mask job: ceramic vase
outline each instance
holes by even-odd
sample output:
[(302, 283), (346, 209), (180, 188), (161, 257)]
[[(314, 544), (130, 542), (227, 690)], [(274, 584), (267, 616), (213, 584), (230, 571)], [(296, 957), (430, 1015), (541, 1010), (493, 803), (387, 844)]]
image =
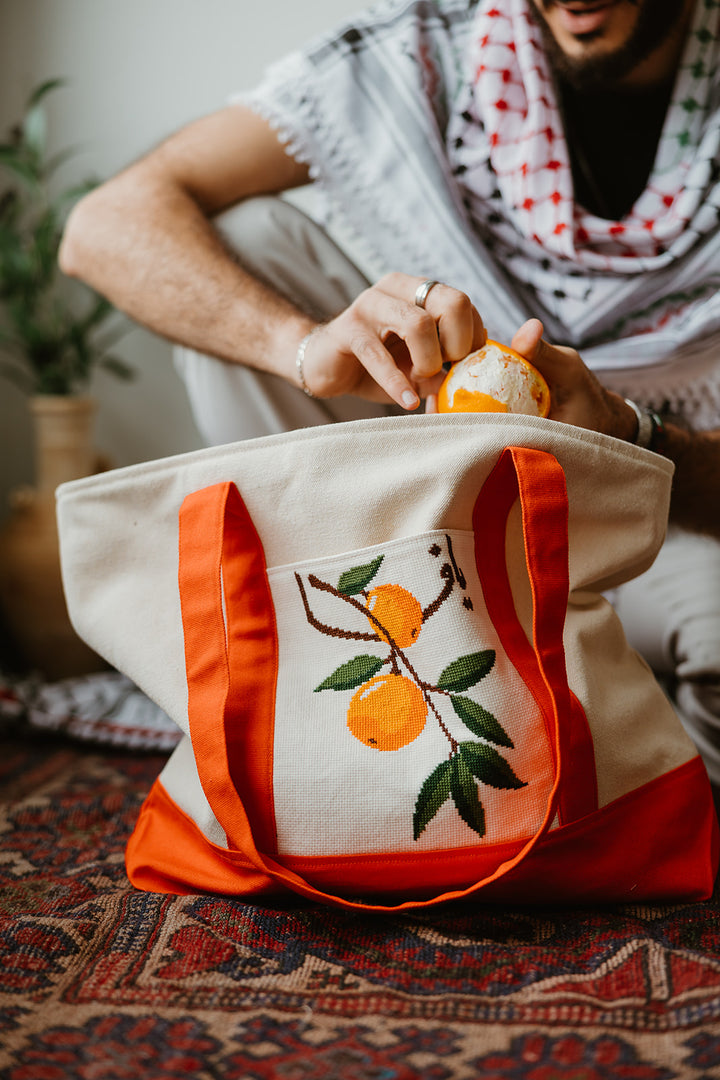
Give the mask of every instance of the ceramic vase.
[(30, 399), (35, 445), (35, 487), (16, 490), (11, 496), (11, 515), (0, 532), (0, 606), (5, 624), (21, 665), (51, 681), (101, 670), (104, 662), (76, 636), (68, 618), (62, 586), (55, 507), (55, 490), (60, 483), (89, 475), (94, 471), (96, 457), (93, 447), (93, 426), (96, 403), (91, 397), (42, 395)]

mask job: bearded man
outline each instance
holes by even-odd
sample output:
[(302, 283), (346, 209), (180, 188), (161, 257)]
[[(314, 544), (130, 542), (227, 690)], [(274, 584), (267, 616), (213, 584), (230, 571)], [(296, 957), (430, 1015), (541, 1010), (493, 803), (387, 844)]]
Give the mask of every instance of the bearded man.
[[(418, 407), (424, 397), (432, 410), (444, 363), (456, 361), (484, 342), (487, 328), (542, 369), (552, 392), (551, 417), (664, 452), (676, 465), (669, 537), (651, 572), (619, 590), (616, 603), (631, 640), (671, 683), (679, 709), (715, 784), (720, 784), (720, 235), (720, 8), (717, 0), (390, 0), (271, 68), (260, 86), (180, 132), (81, 202), (71, 217), (60, 257), (64, 271), (83, 278), (140, 322), (180, 344), (177, 355), (201, 431), (216, 443), (302, 426)], [(271, 197), (312, 181), (323, 191), (331, 231), (345, 238), (355, 259), (288, 201)]]

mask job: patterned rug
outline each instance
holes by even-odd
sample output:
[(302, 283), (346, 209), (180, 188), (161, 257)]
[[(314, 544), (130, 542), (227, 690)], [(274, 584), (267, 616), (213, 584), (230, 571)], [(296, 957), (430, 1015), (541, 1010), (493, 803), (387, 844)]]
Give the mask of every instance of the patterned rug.
[(123, 847), (145, 793), (164, 762), (161, 755), (95, 747), (8, 725), (0, 745), (0, 1080), (360, 1080), (440, 1080), (482, 1077), (491, 1080), (718, 1080), (720, 1076), (720, 907), (718, 900), (676, 907), (619, 907), (602, 910), (501, 910), (470, 905), (399, 917), (368, 917), (295, 902), (259, 906), (218, 897), (173, 897), (135, 892), (124, 877)]

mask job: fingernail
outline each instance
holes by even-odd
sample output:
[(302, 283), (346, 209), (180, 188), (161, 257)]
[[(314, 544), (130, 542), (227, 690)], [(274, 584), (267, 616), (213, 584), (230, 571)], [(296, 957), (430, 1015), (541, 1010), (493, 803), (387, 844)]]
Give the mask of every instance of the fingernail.
[(419, 400), (416, 394), (409, 390), (406, 390), (402, 395), (402, 402), (405, 407), (411, 408), (417, 405)]

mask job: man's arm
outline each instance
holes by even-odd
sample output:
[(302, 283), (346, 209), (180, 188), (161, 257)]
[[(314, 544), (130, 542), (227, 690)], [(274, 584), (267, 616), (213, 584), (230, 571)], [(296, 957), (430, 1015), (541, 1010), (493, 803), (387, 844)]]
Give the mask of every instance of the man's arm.
[[(246, 273), (224, 247), (210, 222), (213, 216), (244, 198), (286, 190), (308, 182), (308, 168), (292, 160), (267, 122), (242, 106), (231, 106), (185, 127), (145, 157), (82, 199), (70, 216), (60, 254), (61, 267), (67, 274), (81, 278), (140, 323), (167, 338), (233, 363), (242, 363), (283, 376), (297, 385), (295, 358), (299, 342), (315, 325), (312, 319)], [(485, 332), (479, 315), (465, 295), (444, 285), (432, 290), (424, 311), (412, 303), (420, 278), (392, 273), (360, 295), (354, 303), (315, 334), (306, 351), (304, 369), (307, 386), (320, 397), (349, 393), (414, 408), (425, 393), (436, 386), (443, 360), (457, 360), (485, 342)]]
[[(542, 371), (550, 387), (552, 398), (551, 418), (601, 432), (628, 441), (633, 441), (637, 427), (637, 417), (621, 396), (605, 389), (583, 362), (575, 349), (547, 344), (542, 338), (543, 326), (538, 320), (529, 320), (514, 336), (512, 346)], [(667, 441), (663, 452), (675, 465), (670, 511), (671, 520), (687, 529), (720, 537), (720, 431), (696, 433), (689, 432), (669, 422), (666, 426)]]
[(82, 199), (71, 213), (60, 250), (60, 265), (65, 273), (81, 278), (136, 320), (161, 335), (235, 363), (260, 358), (267, 369), (282, 373), (295, 344), (314, 324), (244, 272), (225, 249), (209, 219), (242, 198), (298, 186), (307, 180), (307, 169), (286, 155), (266, 124), (246, 110), (230, 106), (183, 129), (145, 157)]
[(673, 484), (670, 513), (671, 520), (690, 530), (720, 537), (720, 430), (701, 432), (689, 432), (673, 424), (666, 424), (667, 438), (665, 453), (675, 464), (676, 468)]

